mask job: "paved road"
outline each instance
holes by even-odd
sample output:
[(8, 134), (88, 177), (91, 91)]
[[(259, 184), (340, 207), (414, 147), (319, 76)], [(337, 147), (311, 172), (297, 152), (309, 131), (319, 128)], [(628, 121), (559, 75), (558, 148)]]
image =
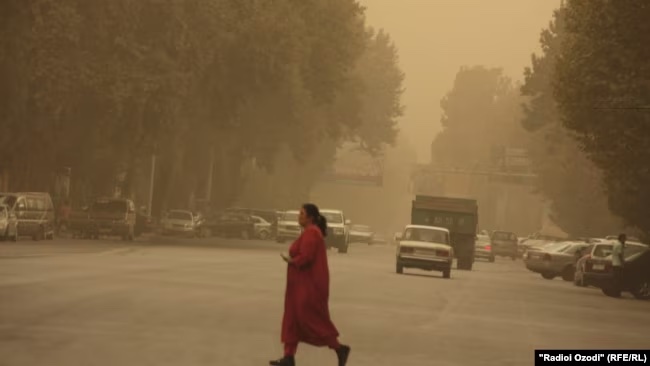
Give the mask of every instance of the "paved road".
[[(280, 355), (279, 332), (286, 269), (278, 254), (287, 246), (268, 242), (215, 239), (177, 240), (153, 238), (133, 243), (101, 241), (71, 241), (0, 243), (0, 365), (5, 366), (95, 366), (167, 366), (219, 365), (240, 366), (267, 365), (267, 359)], [(598, 290), (577, 288), (560, 280), (546, 281), (522, 268), (521, 262), (478, 263), (473, 272), (452, 272), (451, 280), (444, 280), (436, 273), (409, 271), (403, 275), (394, 274), (393, 250), (389, 247), (357, 245), (346, 256), (331, 252), (330, 261), (332, 275), (331, 312), (344, 341), (354, 346), (349, 365), (367, 366), (492, 365), (532, 365), (534, 348), (648, 348), (647, 326), (650, 322), (650, 303), (630, 298), (616, 299), (604, 297)], [(335, 356), (330, 350), (301, 346), (298, 356), (299, 365), (335, 365)]]

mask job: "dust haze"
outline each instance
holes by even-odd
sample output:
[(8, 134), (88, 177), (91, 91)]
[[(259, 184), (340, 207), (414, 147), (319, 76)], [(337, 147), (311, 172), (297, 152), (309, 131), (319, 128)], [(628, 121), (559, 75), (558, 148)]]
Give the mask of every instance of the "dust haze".
[(326, 366), (462, 365), (467, 366), (552, 364), (579, 355), (605, 354), (634, 362), (647, 359), (649, 312), (638, 300), (650, 300), (650, 67), (650, 1), (635, 0), (0, 0), (0, 364), (4, 366), (133, 365)]

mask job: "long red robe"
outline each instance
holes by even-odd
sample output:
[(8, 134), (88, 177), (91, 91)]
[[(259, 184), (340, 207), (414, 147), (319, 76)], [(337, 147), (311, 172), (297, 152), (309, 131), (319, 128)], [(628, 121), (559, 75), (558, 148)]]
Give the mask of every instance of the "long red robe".
[(331, 320), (328, 306), (329, 294), (329, 272), (325, 242), (319, 228), (314, 225), (307, 225), (302, 234), (290, 247), (289, 254), (293, 261), (288, 267), (285, 300), (285, 307), (282, 325), (282, 343), (289, 344), (302, 342), (316, 346), (328, 346), (339, 334)]

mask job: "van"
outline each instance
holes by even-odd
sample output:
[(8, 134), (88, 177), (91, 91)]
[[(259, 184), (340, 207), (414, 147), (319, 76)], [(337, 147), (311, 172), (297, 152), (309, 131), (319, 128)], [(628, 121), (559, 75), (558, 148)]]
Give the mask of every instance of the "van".
[(97, 198), (88, 210), (90, 221), (90, 226), (89, 231), (92, 237), (97, 238), (101, 236), (117, 236), (126, 241), (130, 241), (134, 239), (135, 235), (136, 213), (134, 202), (128, 199), (120, 198)]
[(518, 238), (516, 234), (512, 232), (504, 231), (494, 231), (491, 236), (492, 253), (497, 256), (505, 257), (509, 257), (513, 260), (517, 259), (518, 253)]
[(49, 193), (43, 192), (21, 192), (17, 193), (0, 193), (0, 203), (7, 205), (16, 216), (18, 221), (18, 236), (30, 236), (34, 240), (41, 240), (46, 239), (51, 240), (54, 238), (55, 224), (55, 212), (53, 203)]

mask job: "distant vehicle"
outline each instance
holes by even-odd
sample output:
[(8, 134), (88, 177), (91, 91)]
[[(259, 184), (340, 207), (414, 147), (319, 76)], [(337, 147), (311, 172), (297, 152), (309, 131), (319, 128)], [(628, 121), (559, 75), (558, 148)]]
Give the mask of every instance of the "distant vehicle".
[(515, 233), (507, 231), (494, 231), (491, 236), (492, 251), (495, 256), (509, 257), (514, 261), (518, 256), (518, 251), (519, 241), (517, 236)]
[(372, 240), (372, 244), (384, 245), (388, 244), (388, 241), (384, 235), (380, 233), (374, 233), (373, 239)]
[(277, 228), (277, 223), (278, 211), (269, 209), (242, 208), (238, 207), (230, 208), (225, 210), (225, 213), (236, 213), (251, 216), (255, 216), (259, 217), (263, 219), (267, 222), (271, 224), (271, 229), (270, 234), (275, 236)]
[(13, 211), (8, 206), (4, 204), (0, 204), (0, 239), (3, 241), (12, 240), (10, 241), (16, 242), (18, 238), (18, 221), (17, 217)]
[(225, 212), (218, 216), (214, 219), (206, 222), (204, 225), (210, 229), (212, 235), (224, 237), (233, 237), (248, 240), (254, 237), (255, 233), (254, 221), (250, 215), (231, 212)]
[(369, 226), (365, 225), (360, 225), (352, 225), (350, 229), (349, 237), (349, 241), (355, 243), (366, 243), (369, 245), (373, 243), (374, 238), (375, 234)]
[(551, 245), (548, 245), (540, 250), (532, 250), (527, 252), (524, 258), (526, 268), (533, 272), (538, 273), (544, 278), (551, 280), (560, 275), (564, 281), (573, 281), (576, 269), (576, 264), (583, 254), (588, 252), (592, 245), (584, 242), (562, 242)]
[(495, 257), (492, 251), (491, 241), (489, 236), (483, 235), (477, 235), (475, 247), (475, 258), (481, 258), (486, 259), (490, 262), (495, 262)]
[(271, 237), (273, 231), (272, 224), (263, 218), (262, 217), (253, 215), (251, 217), (254, 223), (255, 238), (256, 237), (260, 239), (265, 240)]
[(635, 298), (645, 300), (650, 299), (650, 250), (647, 245), (639, 243), (632, 242), (625, 244), (623, 255), (624, 259), (622, 287), (614, 281), (614, 277), (611, 256), (613, 244), (596, 244), (592, 250), (590, 257), (586, 260), (584, 273), (583, 275), (585, 284), (600, 288), (605, 295), (612, 297), (620, 297), (622, 292), (630, 292)]
[(298, 222), (299, 212), (296, 210), (284, 211), (278, 220), (276, 240), (279, 244), (289, 240), (293, 240), (297, 239), (300, 235), (302, 231), (300, 226)]
[(340, 210), (322, 209), (320, 211), (321, 215), (325, 217), (327, 221), (328, 231), (325, 240), (327, 248), (336, 248), (339, 253), (347, 253), (348, 251), (350, 238), (349, 233), (349, 225), (351, 225), (351, 221), (346, 219), (344, 213)]
[(134, 203), (131, 200), (122, 198), (98, 198), (90, 207), (88, 211), (90, 220), (86, 230), (96, 239), (102, 236), (117, 236), (126, 241), (130, 241), (134, 239), (135, 235), (135, 230), (136, 212)]
[(43, 192), (20, 192), (18, 193), (0, 193), (0, 204), (6, 205), (17, 217), (18, 232), (19, 236), (30, 236), (34, 240), (53, 239), (55, 228), (55, 213), (53, 203), (49, 193)]
[(453, 249), (450, 243), (450, 233), (448, 229), (439, 227), (416, 225), (407, 225), (397, 247), (396, 262), (396, 272), (402, 275), (404, 268), (415, 268), (430, 271), (438, 271), (442, 272), (444, 278), (450, 278), (452, 265), (454, 256)]
[(478, 205), (476, 200), (444, 197), (436, 197), (417, 195), (412, 202), (411, 219), (411, 225), (420, 225), (442, 227), (449, 230), (451, 240), (449, 244), (454, 248), (453, 252), (457, 259), (457, 269), (471, 270), (474, 262), (475, 241), (477, 233), (478, 215)]
[(402, 237), (403, 232), (396, 232), (393, 236), (393, 244), (397, 245)]
[(203, 219), (199, 214), (195, 214), (187, 210), (169, 210), (160, 221), (161, 230), (163, 235), (196, 237), (202, 236), (202, 229)]

